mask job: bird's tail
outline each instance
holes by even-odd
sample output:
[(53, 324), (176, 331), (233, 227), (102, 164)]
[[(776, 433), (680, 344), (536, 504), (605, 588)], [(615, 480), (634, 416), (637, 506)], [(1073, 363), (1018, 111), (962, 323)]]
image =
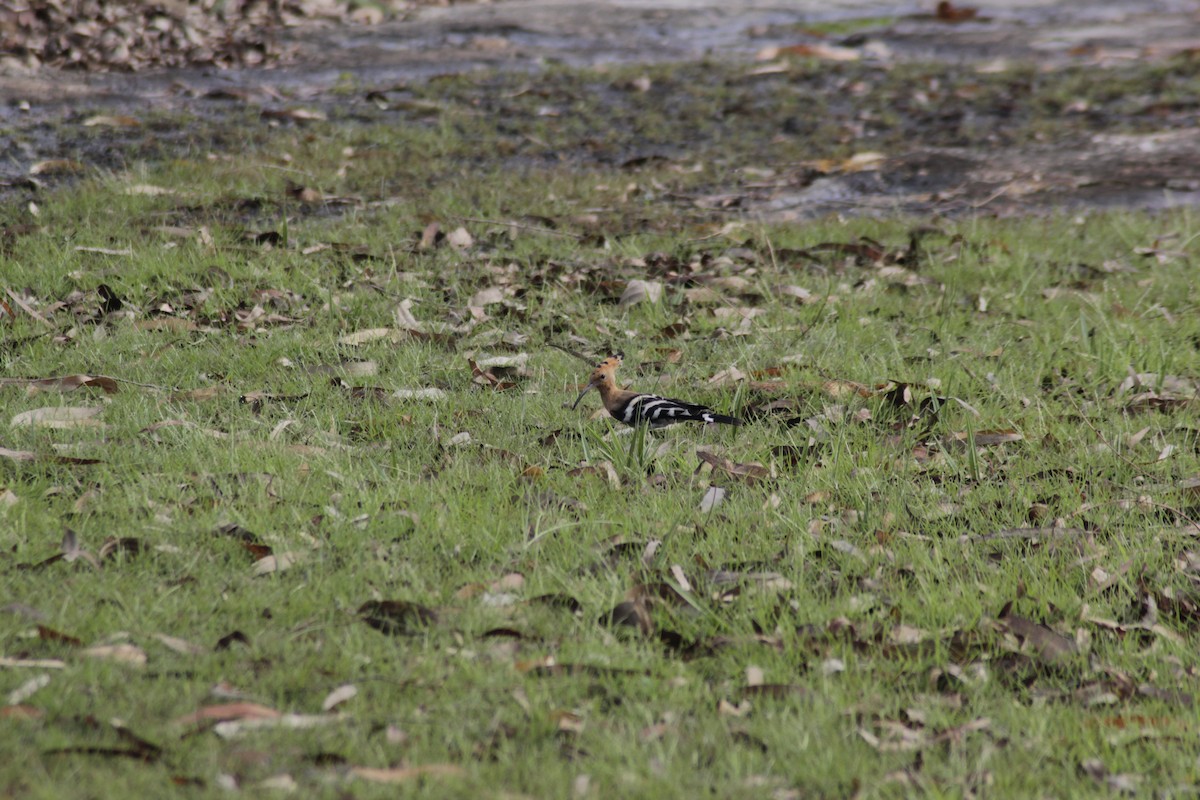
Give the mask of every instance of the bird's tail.
[(716, 423), (740, 426), (744, 424), (743, 420), (730, 416), (712, 413), (707, 413), (703, 418), (705, 422), (709, 424)]

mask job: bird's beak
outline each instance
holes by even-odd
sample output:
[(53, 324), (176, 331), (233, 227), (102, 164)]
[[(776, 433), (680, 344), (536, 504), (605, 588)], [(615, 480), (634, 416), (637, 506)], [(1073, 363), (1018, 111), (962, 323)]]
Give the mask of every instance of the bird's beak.
[(570, 408), (575, 409), (586, 394), (595, 387), (595, 383), (589, 383), (583, 390), (579, 395), (574, 403)]

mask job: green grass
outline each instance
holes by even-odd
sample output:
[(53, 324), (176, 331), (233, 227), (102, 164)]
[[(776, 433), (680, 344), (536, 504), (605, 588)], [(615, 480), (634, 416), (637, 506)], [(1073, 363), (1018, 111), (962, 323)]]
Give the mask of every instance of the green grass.
[[(44, 325), (16, 307), (2, 330), (4, 376), (38, 378), (85, 373), (120, 378), (119, 392), (36, 393), (5, 386), (4, 448), (35, 453), (34, 461), (0, 460), (0, 481), (15, 497), (0, 528), (7, 612), (0, 616), (3, 656), (61, 660), (63, 667), (3, 667), (0, 686), (6, 695), (42, 673), (51, 680), (0, 726), (0, 780), (8, 797), (215, 795), (289, 777), (305, 795), (391, 796), (396, 788), (353, 776), (352, 767), (458, 765), (461, 774), (407, 779), (411, 795), (567, 796), (587, 785), (592, 796), (1094, 796), (1104, 785), (1080, 766), (1097, 758), (1111, 776), (1141, 775), (1141, 791), (1167, 793), (1196, 784), (1196, 505), (1180, 484), (1198, 473), (1193, 381), (1200, 371), (1194, 273), (1198, 223), (1190, 212), (939, 222), (907, 265), (807, 250), (868, 237), (901, 254), (919, 220), (825, 220), (802, 226), (747, 225), (714, 237), (724, 220), (670, 198), (700, 181), (660, 164), (632, 174), (602, 159), (590, 163), (529, 114), (507, 135), (521, 153), (480, 150), (497, 136), (494, 117), (452, 114), (404, 126), (345, 120), (277, 131), (245, 118), (247, 147), (217, 146), (229, 131), (199, 125), (173, 160), (140, 162), (39, 197), (36, 219), (19, 203), (4, 208), (3, 282), (48, 320)], [(740, 429), (685, 427), (611, 440), (593, 394), (569, 410), (589, 367), (550, 344), (596, 353), (625, 350), (624, 382), (748, 417)], [(178, 719), (235, 697), (286, 713), (331, 717), (314, 728), (245, 730), (232, 737)], [(102, 406), (102, 428), (6, 427), (21, 412), (54, 406)], [(437, 616), (389, 635), (363, 622), (358, 608), (377, 599), (421, 604)], [(334, 382), (340, 365), (369, 359), (373, 374), (342, 377), (347, 386), (443, 390), (442, 401), (359, 398)], [(521, 352), (529, 359), (504, 392), (475, 383), (468, 361)], [(94, 568), (86, 558), (35, 566), (56, 553), (66, 528), (95, 556), (109, 536), (138, 540)], [(343, 345), (347, 334), (395, 325), (405, 300), (428, 335)], [(700, 464), (699, 446), (773, 471), (754, 485)], [(285, 193), (286, 179), (357, 199), (350, 207), (305, 206)], [(467, 250), (415, 246), (429, 221), (474, 235)], [(631, 278), (665, 282), (662, 300), (621, 309), (615, 301)], [(718, 185), (764, 157), (743, 142), (706, 180)], [(141, 648), (144, 666), (88, 656), (85, 649), (118, 642)], [(261, 545), (297, 560), (287, 571), (255, 576)], [(477, 292), (497, 286), (507, 297), (478, 320), (466, 308)], [(571, 76), (548, 73), (527, 101), (540, 106)], [(345, 683), (359, 692), (330, 716), (321, 702)], [(129, 183), (176, 187), (173, 197), (126, 196)], [(1058, 525), (1066, 532), (988, 539), (997, 532)], [(121, 310), (100, 312), (102, 282), (124, 301)], [(710, 485), (728, 492), (711, 513), (699, 510)], [(761, 308), (748, 325), (712, 309)], [(1130, 373), (1155, 373), (1144, 388), (1119, 389)], [(260, 548), (252, 554), (224, 526), (239, 525)], [(159, 633), (197, 645), (188, 655), (166, 646)], [(619, 604), (644, 624), (609, 624)], [(804, 305), (778, 289), (798, 285), (814, 294)], [(711, 305), (687, 292), (703, 284), (720, 295)], [(749, 689), (747, 670), (784, 689)], [(705, 154), (730, 141), (716, 122)], [(79, 251), (76, 247), (132, 248), (132, 256)], [(272, 247), (245, 238), (267, 230), (281, 235)], [(710, 382), (735, 367), (746, 382)], [(781, 413), (758, 413), (770, 401), (791, 401)], [(909, 384), (910, 403), (884, 386)], [(515, 228), (463, 219), (518, 220)], [(219, 387), (208, 400), (183, 393)], [(162, 749), (139, 747), (123, 729)]]

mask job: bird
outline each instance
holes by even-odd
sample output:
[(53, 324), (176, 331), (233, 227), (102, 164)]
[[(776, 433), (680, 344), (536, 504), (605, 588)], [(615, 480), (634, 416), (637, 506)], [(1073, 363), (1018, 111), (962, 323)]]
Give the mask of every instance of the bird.
[(604, 406), (612, 417), (631, 427), (643, 424), (655, 429), (681, 422), (698, 421), (708, 424), (717, 423), (739, 426), (743, 424), (741, 419), (716, 413), (705, 406), (646, 393), (641, 393), (619, 388), (615, 380), (615, 371), (621, 366), (623, 358), (619, 353), (603, 359), (593, 370), (585, 387), (572, 406), (573, 410), (588, 392), (596, 388), (599, 392)]

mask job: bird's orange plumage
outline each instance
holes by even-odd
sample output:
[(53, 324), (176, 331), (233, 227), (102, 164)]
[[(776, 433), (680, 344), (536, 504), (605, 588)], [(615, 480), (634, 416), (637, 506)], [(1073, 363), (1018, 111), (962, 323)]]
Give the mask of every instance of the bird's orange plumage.
[(574, 403), (574, 408), (591, 389), (597, 389), (601, 396), (603, 405), (610, 415), (628, 425), (646, 424), (655, 428), (662, 427), (679, 422), (692, 421), (741, 425), (742, 421), (729, 416), (718, 414), (703, 406), (682, 401), (622, 389), (616, 384), (615, 373), (622, 362), (621, 355), (613, 355), (601, 361), (591, 374), (587, 384)]

